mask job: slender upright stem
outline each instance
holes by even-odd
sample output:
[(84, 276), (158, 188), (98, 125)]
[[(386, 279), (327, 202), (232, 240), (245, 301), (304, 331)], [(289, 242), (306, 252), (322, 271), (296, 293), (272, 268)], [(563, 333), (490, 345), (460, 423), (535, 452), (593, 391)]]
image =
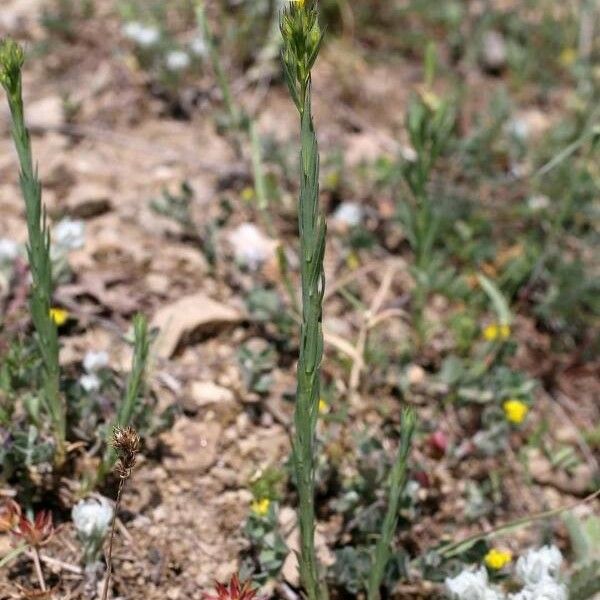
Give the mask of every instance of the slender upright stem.
[(387, 512), (381, 530), (381, 534), (376, 547), (368, 585), (368, 600), (380, 600), (380, 589), (390, 557), (392, 540), (397, 527), (400, 498), (407, 481), (407, 463), (416, 422), (416, 415), (412, 409), (406, 409), (403, 414), (401, 429), (401, 439), (397, 457), (390, 476), (390, 487)]
[(50, 251), (50, 233), (47, 224), (45, 208), (42, 203), (42, 189), (33, 160), (29, 133), (25, 124), (22, 90), (21, 69), (23, 62), (23, 51), (16, 43), (9, 39), (0, 43), (0, 81), (6, 92), (11, 115), (12, 129), (12, 136), (20, 164), (20, 185), (25, 205), (28, 235), (28, 245), (27, 249), (32, 280), (30, 307), (31, 316), (37, 335), (38, 348), (42, 359), (43, 369), (44, 406), (48, 413), (53, 427), (56, 445), (55, 463), (61, 464), (64, 460), (66, 433), (66, 406), (60, 392), (59, 375), (59, 348), (57, 328), (50, 314), (53, 287)]
[(322, 305), (325, 283), (323, 264), (325, 245), (326, 222), (319, 208), (319, 160), (317, 140), (312, 120), (310, 80), (305, 90), (301, 110), (301, 179), (299, 208), (298, 212), (301, 252), (302, 314), (299, 358), (297, 375), (298, 381), (295, 415), (295, 435), (293, 443), (294, 462), (299, 494), (299, 518), (301, 545), (300, 562), (300, 575), (309, 600), (316, 600), (320, 597), (318, 569), (314, 543), (315, 510), (314, 506), (315, 438), (320, 392), (320, 367), (323, 351), (322, 316)]

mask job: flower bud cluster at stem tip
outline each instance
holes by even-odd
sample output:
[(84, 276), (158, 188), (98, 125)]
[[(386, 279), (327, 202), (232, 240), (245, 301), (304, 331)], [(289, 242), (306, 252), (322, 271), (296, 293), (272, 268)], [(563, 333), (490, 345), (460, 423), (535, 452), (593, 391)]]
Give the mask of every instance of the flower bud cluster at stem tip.
[(19, 86), (21, 70), (24, 62), (24, 53), (22, 47), (13, 40), (9, 38), (0, 41), (0, 83), (9, 95), (14, 95)]

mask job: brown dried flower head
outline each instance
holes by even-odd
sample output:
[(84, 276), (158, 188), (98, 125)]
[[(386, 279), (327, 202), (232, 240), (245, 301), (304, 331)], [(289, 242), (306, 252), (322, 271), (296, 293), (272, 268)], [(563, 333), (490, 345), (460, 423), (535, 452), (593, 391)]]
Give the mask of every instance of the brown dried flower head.
[(136, 457), (140, 450), (140, 438), (136, 431), (132, 427), (128, 426), (123, 428), (119, 427), (114, 427), (113, 438), (113, 445), (116, 450), (119, 459), (116, 466), (116, 471), (122, 479), (128, 479), (134, 466), (136, 461)]

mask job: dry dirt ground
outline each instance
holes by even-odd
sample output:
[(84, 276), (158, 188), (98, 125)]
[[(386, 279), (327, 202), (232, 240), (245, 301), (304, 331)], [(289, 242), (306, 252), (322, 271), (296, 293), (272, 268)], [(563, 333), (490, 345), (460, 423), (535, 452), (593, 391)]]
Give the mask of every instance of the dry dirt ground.
[[(59, 289), (57, 299), (72, 312), (74, 324), (63, 337), (62, 363), (76, 364), (88, 349), (108, 350), (113, 368), (128, 369), (130, 348), (121, 340), (134, 313), (138, 310), (164, 323), (184, 316), (189, 319), (180, 329), (202, 329), (197, 337), (168, 340), (154, 356), (150, 374), (151, 388), (161, 407), (175, 405), (180, 409), (174, 426), (141, 462), (127, 491), (115, 549), (113, 597), (153, 600), (198, 598), (214, 579), (224, 579), (237, 570), (239, 552), (245, 545), (242, 530), (251, 498), (247, 482), (260, 468), (283, 461), (289, 452), (290, 404), (282, 398), (294, 389), (293, 364), (276, 368), (274, 388), (259, 410), (255, 398), (247, 395), (236, 356), (238, 345), (259, 334), (246, 315), (242, 298), (252, 282), (232, 266), (226, 231), (218, 232), (219, 263), (212, 274), (201, 252), (184, 240), (173, 222), (157, 216), (149, 207), (149, 200), (187, 180), (195, 191), (194, 217), (200, 225), (214, 212), (220, 195), (235, 194), (251, 177), (247, 157), (237, 158), (230, 143), (215, 130), (211, 98), (193, 110), (190, 121), (175, 120), (164, 113), (163, 105), (147, 93), (142, 75), (129, 69), (118, 45), (115, 22), (99, 19), (65, 57), (45, 56), (28, 61), (24, 84), (34, 151), (44, 185), (44, 198), (51, 216), (70, 215), (86, 219), (86, 246), (69, 257), (75, 280)], [(402, 135), (403, 105), (416, 76), (411, 64), (368, 68), (360, 62), (350, 67), (360, 85), (351, 109), (343, 101), (351, 81), (332, 82), (342, 56), (333, 45), (324, 54), (315, 76), (316, 116), (322, 148), (344, 147), (350, 164), (396, 150)], [(431, 501), (439, 508), (412, 531), (413, 542), (422, 548), (445, 532), (457, 537), (472, 532), (461, 522), (463, 475), (481, 478), (490, 465), (466, 461), (449, 470), (415, 450), (436, 483)], [(538, 406), (565, 439), (577, 441), (578, 423), (598, 422), (599, 410), (593, 398), (599, 387), (593, 369), (562, 373), (553, 391), (565, 399), (558, 409), (543, 393)], [(510, 499), (500, 520), (566, 504), (582, 496), (577, 482), (558, 480), (542, 466), (531, 487), (524, 486), (517, 457), (508, 455), (506, 485)], [(25, 241), (26, 231), (5, 107), (1, 107), (0, 124), (0, 236)], [(78, 566), (79, 549), (68, 521), (43, 552), (60, 598), (81, 598), (85, 587)], [(296, 117), (283, 87), (239, 93), (248, 107), (257, 106), (260, 132), (286, 142), (296, 136)], [(37, 1), (4, 0), (0, 24), (33, 41), (42, 35), (35, 21)], [(0, 573), (0, 598), (21, 597), (21, 588), (34, 585), (29, 564), (25, 559)], [(521, 359), (532, 371), (554, 368), (539, 363), (547, 340), (531, 335), (525, 321), (517, 329), (525, 342)], [(333, 284), (343, 271), (334, 232), (327, 256), (328, 281)], [(65, 123), (61, 108), (63, 96), (82, 106), (73, 122)], [(253, 211), (238, 201), (230, 226), (255, 218)], [(399, 296), (406, 290), (407, 274), (400, 268), (395, 276), (391, 294)], [(366, 276), (367, 302), (380, 285), (380, 275)], [(460, 419), (449, 408), (446, 415), (456, 436), (461, 434)], [(353, 339), (355, 329), (336, 320), (332, 326)], [(420, 411), (431, 419), (443, 418), (422, 400)], [(278, 279), (272, 264), (260, 276), (266, 281)], [(216, 315), (208, 315), (204, 297), (216, 301)], [(377, 418), (365, 408), (360, 417), (377, 427)], [(336, 300), (333, 294), (325, 313), (336, 316)], [(0, 556), (8, 549), (11, 540), (0, 536)], [(189, 296), (195, 297), (189, 306), (174, 304)], [(383, 270), (384, 258), (374, 257), (378, 272)], [(393, 397), (376, 399), (397, 408)]]

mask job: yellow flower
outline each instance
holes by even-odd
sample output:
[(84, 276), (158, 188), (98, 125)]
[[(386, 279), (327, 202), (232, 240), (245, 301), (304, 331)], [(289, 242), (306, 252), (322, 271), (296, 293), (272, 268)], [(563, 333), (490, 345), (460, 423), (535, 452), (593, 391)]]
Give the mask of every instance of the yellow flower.
[(246, 202), (251, 202), (255, 197), (255, 191), (253, 187), (249, 186), (247, 186), (242, 190), (241, 195), (242, 199)]
[(323, 414), (328, 412), (329, 410), (329, 406), (327, 402), (322, 398), (319, 400), (318, 409), (320, 414)]
[(352, 252), (347, 257), (346, 262), (349, 269), (354, 271), (360, 267), (360, 260), (356, 253)]
[(488, 341), (493, 341), (504, 340), (508, 339), (511, 333), (511, 327), (507, 324), (499, 324), (495, 323), (491, 324), (484, 328), (483, 333), (483, 337)]
[(567, 67), (571, 66), (577, 59), (577, 51), (573, 48), (567, 47), (562, 50), (559, 57), (559, 61), (562, 66)]
[(523, 401), (516, 399), (508, 399), (503, 405), (505, 416), (508, 421), (514, 424), (521, 424), (525, 419), (529, 411), (529, 407)]
[(499, 570), (506, 566), (512, 559), (512, 553), (507, 550), (501, 550), (493, 548), (484, 556), (484, 561), (487, 567), (493, 570)]
[(251, 509), (254, 514), (258, 516), (263, 517), (268, 513), (270, 506), (271, 502), (269, 498), (260, 498), (262, 499), (257, 499), (252, 502)]
[(63, 308), (52, 307), (49, 312), (50, 317), (56, 326), (59, 327), (63, 326), (69, 318), (69, 312)]

